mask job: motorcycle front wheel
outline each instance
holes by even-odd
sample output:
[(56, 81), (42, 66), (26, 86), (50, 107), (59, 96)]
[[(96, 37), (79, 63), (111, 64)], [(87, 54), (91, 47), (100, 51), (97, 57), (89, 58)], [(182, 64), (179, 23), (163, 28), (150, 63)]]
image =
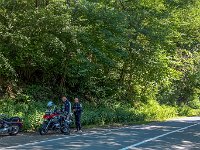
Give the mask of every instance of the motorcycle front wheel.
[(66, 135), (70, 135), (70, 126), (65, 124), (66, 125), (63, 124), (60, 129), (62, 131), (60, 132)]
[(48, 132), (47, 125), (46, 123), (43, 123), (41, 128), (39, 130), (40, 135), (44, 135)]

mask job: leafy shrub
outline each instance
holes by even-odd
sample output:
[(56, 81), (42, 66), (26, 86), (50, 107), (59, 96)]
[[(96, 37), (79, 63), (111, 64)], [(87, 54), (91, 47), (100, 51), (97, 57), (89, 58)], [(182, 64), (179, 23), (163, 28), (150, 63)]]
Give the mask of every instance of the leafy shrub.
[(16, 101), (12, 99), (5, 99), (0, 101), (0, 106), (1, 108), (0, 113), (6, 114), (11, 117), (12, 116), (18, 116), (22, 118), (23, 119), (24, 129), (25, 130), (36, 130), (41, 122), (42, 120), (42, 116), (45, 110), (44, 105), (43, 103), (39, 102), (35, 102), (23, 103)]
[(30, 85), (32, 86), (28, 86), (26, 89), (25, 94), (30, 96), (31, 97), (35, 100), (40, 101), (51, 99), (52, 99), (54, 94), (53, 93), (51, 89), (47, 87), (38, 85)]
[(190, 99), (191, 99), (188, 104), (188, 106), (192, 107), (190, 108), (199, 109), (200, 108), (200, 104), (199, 95), (196, 93), (192, 95)]
[(190, 107), (186, 105), (182, 105), (182, 106), (177, 108), (178, 112), (178, 115), (181, 116), (193, 116), (200, 115), (200, 109), (193, 109)]
[(153, 100), (148, 103), (144, 105), (140, 108), (139, 108), (142, 114), (143, 113), (144, 113), (146, 117), (146, 120), (163, 120), (177, 116), (178, 112), (177, 114), (177, 109), (171, 106), (163, 105), (161, 105), (156, 101)]
[[(108, 105), (103, 104), (96, 106), (87, 103), (83, 104), (84, 110), (82, 117), (82, 125), (103, 125), (107, 124), (120, 123), (124, 124), (137, 122), (152, 121), (164, 120), (170, 118), (178, 116), (191, 116), (200, 114), (200, 109), (192, 109), (188, 106), (183, 105), (182, 107), (174, 107), (170, 106), (162, 105), (155, 101), (151, 101), (146, 104), (140, 105), (137, 109), (132, 106), (128, 104), (117, 103)], [(4, 113), (10, 116), (18, 116), (22, 118), (24, 123), (24, 130), (37, 130), (42, 122), (42, 117), (45, 111), (46, 107), (46, 102), (34, 101), (31, 102), (29, 101), (25, 103), (20, 102), (13, 99), (2, 99), (0, 102), (0, 106), (1, 108), (0, 113)]]

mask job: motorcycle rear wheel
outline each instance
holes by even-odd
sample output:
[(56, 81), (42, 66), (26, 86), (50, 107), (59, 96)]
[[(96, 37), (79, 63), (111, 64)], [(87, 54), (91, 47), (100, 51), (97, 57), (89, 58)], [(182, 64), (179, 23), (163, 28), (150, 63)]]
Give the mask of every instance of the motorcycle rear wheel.
[(9, 135), (13, 136), (18, 134), (20, 129), (19, 127), (20, 126), (14, 125), (10, 127), (12, 128), (10, 133), (9, 134)]

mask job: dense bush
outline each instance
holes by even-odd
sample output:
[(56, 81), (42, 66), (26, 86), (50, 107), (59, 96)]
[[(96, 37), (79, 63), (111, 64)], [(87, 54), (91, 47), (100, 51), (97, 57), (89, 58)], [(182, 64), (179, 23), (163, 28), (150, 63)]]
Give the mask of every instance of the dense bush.
[(6, 99), (6, 101), (5, 103), (2, 99), (0, 102), (0, 106), (1, 108), (0, 113), (6, 114), (10, 116), (18, 116), (22, 118), (24, 123), (24, 129), (27, 130), (33, 130), (37, 129), (40, 124), (42, 120), (42, 116), (45, 111), (45, 105), (40, 102), (34, 102), (30, 101), (26, 103), (19, 103), (12, 99)]
[[(179, 107), (175, 107), (163, 105), (159, 105), (156, 101), (151, 103), (140, 106), (136, 109), (130, 105), (118, 103), (114, 104), (104, 105), (95, 106), (87, 103), (83, 104), (84, 110), (82, 117), (82, 122), (84, 126), (92, 125), (94, 126), (98, 126), (112, 124), (117, 124), (115, 123), (123, 124), (143, 122), (150, 121), (159, 121), (179, 116), (191, 116), (200, 114), (200, 109), (193, 109), (187, 106)], [(26, 103), (19, 103), (12, 99), (6, 99), (6, 104), (4, 100), (0, 100), (0, 106), (1, 108), (0, 113), (4, 113), (10, 116), (19, 116), (23, 118), (24, 126), (24, 130), (37, 130), (42, 122), (42, 117), (45, 111), (46, 107), (46, 102), (34, 102), (34, 101)]]

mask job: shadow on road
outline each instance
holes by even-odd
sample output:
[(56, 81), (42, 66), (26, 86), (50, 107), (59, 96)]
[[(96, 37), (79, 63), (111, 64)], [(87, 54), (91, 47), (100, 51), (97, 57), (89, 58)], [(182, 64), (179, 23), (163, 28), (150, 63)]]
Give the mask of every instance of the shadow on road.
[[(145, 140), (147, 140), (166, 133), (188, 126), (197, 122), (200, 122), (200, 117), (199, 119), (195, 118), (194, 120), (182, 119), (174, 120), (166, 122), (154, 123), (147, 125), (142, 125), (126, 127), (122, 128), (110, 129), (106, 129), (92, 130), (82, 135), (63, 136), (57, 135), (46, 136), (49, 138), (43, 137), (38, 135), (37, 138), (38, 143), (32, 144), (16, 147), (10, 149), (44, 149), (53, 150), (57, 149), (74, 150), (105, 150), (115, 150), (123, 148)], [(197, 125), (190, 128), (170, 134), (152, 141), (147, 142), (132, 149), (144, 149), (148, 150), (163, 149), (200, 149), (200, 125)], [(14, 141), (13, 138), (17, 138), (19, 137), (11, 137), (5, 139), (13, 141), (9, 146), (28, 143), (30, 143), (26, 141), (35, 141), (33, 140), (28, 140), (29, 136), (24, 136), (23, 140)], [(7, 142), (3, 139), (0, 139), (0, 145), (3, 142)], [(44, 140), (48, 140), (50, 141), (40, 142)], [(21, 135), (19, 138), (22, 138)], [(56, 139), (59, 138), (59, 140)]]

